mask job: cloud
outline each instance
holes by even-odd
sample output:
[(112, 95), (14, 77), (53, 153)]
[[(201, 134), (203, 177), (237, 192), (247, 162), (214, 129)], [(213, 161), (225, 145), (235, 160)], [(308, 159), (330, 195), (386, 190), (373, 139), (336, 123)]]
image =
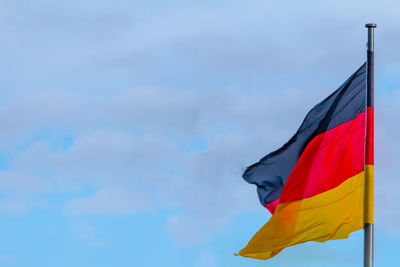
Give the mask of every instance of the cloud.
[(218, 266), (217, 263), (216, 256), (213, 252), (205, 250), (202, 250), (197, 257), (194, 262), (194, 267), (200, 267), (205, 266), (214, 267)]
[(83, 241), (89, 246), (94, 247), (103, 246), (106, 244), (106, 240), (105, 240), (98, 235), (96, 228), (81, 220), (79, 221), (72, 222), (71, 229), (73, 237), (79, 240)]
[[(400, 218), (400, 212), (397, 207), (397, 204), (400, 199), (396, 189), (399, 184), (397, 177), (397, 167), (399, 163), (398, 154), (400, 147), (400, 142), (397, 134), (400, 129), (398, 123), (392, 123), (397, 120), (400, 109), (397, 103), (400, 99), (399, 89), (400, 85), (397, 83), (397, 87), (394, 91), (383, 92), (376, 98), (375, 117), (375, 130), (376, 128), (375, 140), (375, 219), (378, 225), (381, 224), (381, 228), (392, 235), (399, 236), (400, 232), (394, 222)], [(381, 90), (384, 88), (378, 88), (375, 90)]]
[(7, 170), (2, 170), (0, 173), (0, 212), (7, 213), (24, 213), (32, 209), (37, 208), (42, 209), (48, 206), (46, 202), (41, 199), (41, 195), (42, 195), (53, 191), (52, 181), (47, 181), (43, 176), (19, 170), (15, 171)]
[(152, 201), (151, 195), (140, 192), (136, 192), (133, 190), (128, 190), (124, 188), (106, 188), (98, 191), (93, 195), (88, 197), (76, 198), (68, 202), (66, 207), (67, 211), (73, 214), (98, 215), (117, 214), (129, 214), (141, 211), (145, 211), (151, 209)]

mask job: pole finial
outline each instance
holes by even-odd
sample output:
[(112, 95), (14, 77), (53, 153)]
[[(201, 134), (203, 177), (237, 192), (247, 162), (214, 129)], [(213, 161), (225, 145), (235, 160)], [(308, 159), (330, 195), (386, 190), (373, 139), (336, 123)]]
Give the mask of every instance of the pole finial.
[(366, 26), (364, 27), (369, 28), (375, 28), (378, 26), (374, 23), (369, 23), (364, 25)]

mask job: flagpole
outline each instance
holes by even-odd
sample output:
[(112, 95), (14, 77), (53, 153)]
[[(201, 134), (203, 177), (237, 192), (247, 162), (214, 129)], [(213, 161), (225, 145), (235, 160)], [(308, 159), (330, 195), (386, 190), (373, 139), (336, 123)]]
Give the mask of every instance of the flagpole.
[[(374, 236), (373, 213), (373, 178), (374, 180), (373, 172), (371, 172), (366, 169), (365, 181), (364, 204), (364, 267), (373, 267), (373, 250)], [(367, 112), (373, 112), (367, 118), (373, 118), (374, 94), (374, 28), (376, 28), (376, 24), (370, 23), (365, 25), (368, 30), (367, 57)], [(366, 154), (373, 153), (373, 143), (368, 135), (371, 134), (373, 139), (373, 120), (371, 121), (367, 119)], [(372, 132), (369, 130), (372, 129)]]

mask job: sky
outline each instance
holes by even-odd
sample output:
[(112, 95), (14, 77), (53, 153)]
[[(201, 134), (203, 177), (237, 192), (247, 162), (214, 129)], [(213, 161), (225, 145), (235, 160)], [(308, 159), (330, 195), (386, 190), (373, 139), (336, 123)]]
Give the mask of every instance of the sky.
[(234, 256), (269, 218), (269, 213), (259, 203), (255, 188), (241, 179), (244, 168), (278, 148), (294, 134), (308, 111), (343, 83), (366, 59), (366, 23), (377, 23), (375, 46), (376, 146), (375, 165), (375, 261), (377, 266), (398, 266), (397, 255), (400, 242), (399, 181), (396, 169), (399, 164), (400, 68), (399, 1), (260, 1), (172, 1), (84, 0), (56, 1), (45, 0), (23, 1), (0, 0), (0, 126), (0, 266), (175, 266), (195, 267), (204, 266), (305, 266), (362, 266), (363, 232), (358, 230), (345, 240), (329, 241), (323, 244), (312, 242), (288, 248), (267, 262)]

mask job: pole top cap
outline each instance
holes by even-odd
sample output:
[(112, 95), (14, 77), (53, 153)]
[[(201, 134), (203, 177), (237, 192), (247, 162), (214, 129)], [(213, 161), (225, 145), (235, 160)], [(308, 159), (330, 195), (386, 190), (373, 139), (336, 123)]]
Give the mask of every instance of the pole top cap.
[(378, 26), (374, 23), (369, 23), (364, 25), (366, 26), (364, 27), (369, 28), (375, 28)]

